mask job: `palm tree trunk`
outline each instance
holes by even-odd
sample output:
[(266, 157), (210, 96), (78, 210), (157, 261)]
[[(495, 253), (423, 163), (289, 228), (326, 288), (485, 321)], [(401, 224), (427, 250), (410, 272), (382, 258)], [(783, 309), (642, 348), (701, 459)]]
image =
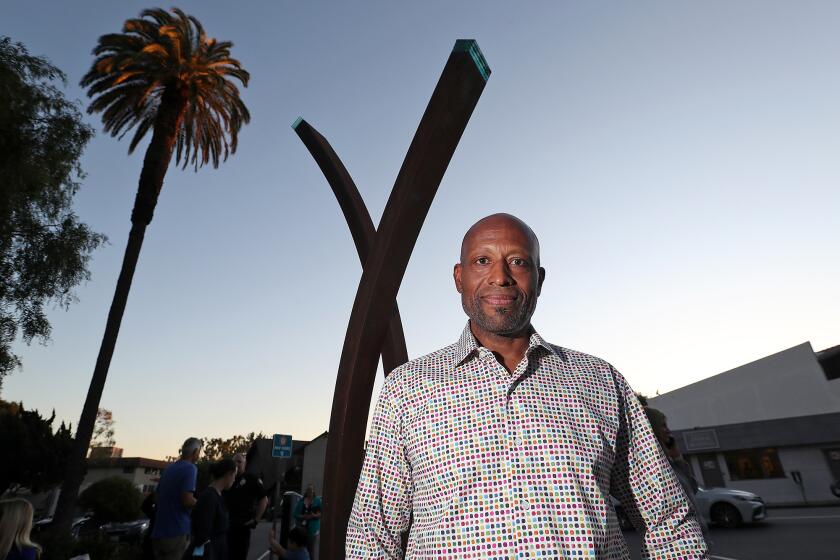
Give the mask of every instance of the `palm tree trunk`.
[(147, 226), (151, 222), (158, 197), (172, 154), (177, 132), (186, 106), (186, 93), (168, 86), (163, 95), (152, 139), (147, 149), (131, 219), (132, 223), (127, 246), (96, 364), (78, 426), (56, 510), (52, 530), (55, 535), (66, 535), (70, 532), (79, 491), (86, 472), (86, 458), (102, 394), (117, 340), (122, 319)]
[(131, 226), (128, 242), (98, 357), (78, 427), (56, 511), (54, 528), (58, 534), (67, 534), (71, 526), (78, 492), (85, 475), (86, 467), (85, 460), (90, 442), (98, 408), (116, 343), (131, 284), (147, 226), (141, 223), (136, 223)]

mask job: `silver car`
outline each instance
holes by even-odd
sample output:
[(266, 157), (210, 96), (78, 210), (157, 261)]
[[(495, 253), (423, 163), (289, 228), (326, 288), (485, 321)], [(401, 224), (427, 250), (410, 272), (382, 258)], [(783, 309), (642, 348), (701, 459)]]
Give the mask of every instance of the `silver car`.
[[(700, 487), (694, 497), (700, 516), (709, 524), (730, 528), (739, 526), (743, 523), (753, 523), (761, 521), (766, 518), (766, 510), (762, 498), (753, 493), (729, 488), (704, 488)], [(611, 496), (611, 501), (615, 509), (620, 527), (624, 530), (632, 530), (633, 526), (622, 508), (620, 502)]]
[(766, 519), (766, 510), (763, 499), (754, 493), (730, 488), (704, 488), (700, 487), (694, 497), (700, 514), (708, 523), (725, 527), (736, 527), (744, 523), (754, 523)]

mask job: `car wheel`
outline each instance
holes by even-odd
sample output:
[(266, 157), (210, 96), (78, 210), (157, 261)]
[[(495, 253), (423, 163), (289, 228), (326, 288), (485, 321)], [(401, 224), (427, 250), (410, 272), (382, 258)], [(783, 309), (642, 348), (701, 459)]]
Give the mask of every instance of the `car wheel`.
[(732, 505), (725, 503), (718, 503), (713, 506), (710, 513), (712, 523), (728, 528), (738, 527), (742, 522), (742, 517), (738, 510)]

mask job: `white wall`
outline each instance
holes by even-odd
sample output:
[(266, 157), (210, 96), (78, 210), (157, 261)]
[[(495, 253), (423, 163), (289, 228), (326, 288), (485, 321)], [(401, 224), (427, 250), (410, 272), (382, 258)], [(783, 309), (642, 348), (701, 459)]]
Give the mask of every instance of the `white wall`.
[(840, 412), (840, 380), (828, 381), (817, 361), (810, 343), (807, 342), (778, 353), (659, 396), (649, 399), (649, 405), (662, 411), (668, 416), (668, 424), (671, 430), (739, 423)]
[[(778, 448), (778, 456), (785, 474), (784, 478), (745, 480), (732, 480), (723, 453), (717, 453), (717, 459), (722, 472), (726, 487), (755, 493), (764, 499), (767, 505), (799, 505), (805, 503), (800, 488), (791, 477), (791, 471), (800, 471), (805, 491), (805, 497), (809, 503), (816, 502), (828, 502), (833, 504), (838, 501), (828, 489), (832, 482), (830, 472), (821, 447), (837, 447), (838, 443), (833, 445)], [(692, 457), (692, 463), (696, 466), (696, 457)]]
[(303, 493), (310, 483), (314, 486), (316, 495), (322, 495), (323, 491), (324, 471), (326, 455), (327, 437), (320, 437), (308, 444), (304, 450), (304, 454), (301, 491)]

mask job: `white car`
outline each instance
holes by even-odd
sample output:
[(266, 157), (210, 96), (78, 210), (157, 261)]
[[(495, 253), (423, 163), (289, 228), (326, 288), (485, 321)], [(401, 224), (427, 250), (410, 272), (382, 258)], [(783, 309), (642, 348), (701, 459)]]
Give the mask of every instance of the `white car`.
[[(726, 527), (736, 527), (744, 523), (754, 523), (766, 518), (766, 510), (762, 498), (753, 493), (729, 488), (712, 488), (708, 489), (700, 487), (694, 497), (700, 514), (706, 523)], [(624, 530), (633, 530), (632, 525), (619, 502), (611, 496), (611, 501), (616, 511), (620, 527)]]
[(695, 496), (695, 501), (700, 514), (708, 523), (725, 527), (736, 527), (744, 523), (752, 523), (764, 520), (766, 516), (766, 510), (762, 498), (753, 493), (730, 488), (704, 488), (700, 487)]

